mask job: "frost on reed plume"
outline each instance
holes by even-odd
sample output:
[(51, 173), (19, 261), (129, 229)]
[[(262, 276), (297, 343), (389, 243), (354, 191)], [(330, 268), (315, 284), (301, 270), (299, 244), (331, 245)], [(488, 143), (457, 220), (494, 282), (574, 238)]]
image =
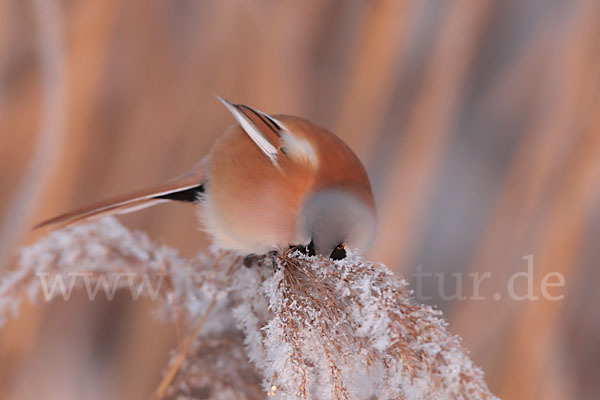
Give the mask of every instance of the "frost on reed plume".
[[(114, 218), (106, 218), (97, 222), (54, 232), (21, 252), (20, 268), (5, 277), (0, 284), (0, 316), (18, 311), (19, 303), (26, 295), (33, 300), (59, 277), (88, 277), (72, 280), (74, 286), (85, 286), (89, 296), (102, 290), (108, 295), (118, 288), (129, 288), (133, 295), (153, 295), (161, 299), (162, 312), (189, 335), (175, 351), (154, 397), (180, 399), (208, 398), (215, 399), (275, 397), (285, 399), (494, 399), (487, 388), (481, 370), (474, 365), (461, 347), (459, 338), (450, 334), (439, 312), (414, 302), (405, 281), (398, 279), (383, 265), (369, 262), (351, 253), (346, 260), (335, 261), (286, 252), (273, 257), (259, 259), (249, 267), (244, 266), (241, 259), (225, 252), (213, 251), (192, 260), (183, 259), (172, 249), (153, 244), (143, 232), (130, 232)], [(65, 287), (71, 284), (70, 278), (64, 278)], [(41, 277), (47, 277), (44, 289)]]

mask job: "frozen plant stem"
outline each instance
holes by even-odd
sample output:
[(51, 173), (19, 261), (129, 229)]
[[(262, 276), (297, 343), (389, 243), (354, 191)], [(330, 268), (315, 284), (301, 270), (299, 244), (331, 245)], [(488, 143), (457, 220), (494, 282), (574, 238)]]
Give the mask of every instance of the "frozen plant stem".
[[(111, 274), (129, 274), (140, 282), (167, 272), (170, 284), (161, 287), (160, 305), (164, 314), (174, 318), (174, 309), (181, 309), (184, 332), (192, 332), (182, 344), (154, 394), (153, 400), (168, 398), (264, 399), (268, 396), (280, 399), (479, 399), (494, 399), (484, 381), (482, 371), (474, 365), (461, 347), (459, 338), (449, 333), (440, 312), (415, 302), (406, 282), (396, 277), (384, 265), (367, 261), (350, 252), (346, 259), (334, 262), (328, 258), (308, 257), (296, 253), (284, 252), (276, 256), (277, 269), (272, 268), (271, 261), (258, 258), (247, 269), (240, 257), (224, 252), (210, 252), (192, 260), (182, 258), (172, 249), (152, 243), (143, 232), (130, 232), (114, 218), (106, 218), (93, 223), (54, 232), (22, 251), (19, 269), (0, 279), (0, 319), (17, 309), (26, 294), (34, 301), (41, 291), (38, 273), (50, 277), (68, 273), (94, 272), (92, 280)], [(119, 288), (127, 288), (128, 280), (121, 280)], [(83, 287), (81, 279), (76, 284)]]
[(179, 370), (185, 360), (194, 340), (196, 339), (213, 309), (216, 304), (216, 296), (213, 296), (213, 298), (207, 309), (194, 330), (187, 338), (174, 360), (172, 361), (171, 366), (163, 378), (156, 390), (152, 398), (154, 400), (162, 400), (165, 396), (168, 389)]

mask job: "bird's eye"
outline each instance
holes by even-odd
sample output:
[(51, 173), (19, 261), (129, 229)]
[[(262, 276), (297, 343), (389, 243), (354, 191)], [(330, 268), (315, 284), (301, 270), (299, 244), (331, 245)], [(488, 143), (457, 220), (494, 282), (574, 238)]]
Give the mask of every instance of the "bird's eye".
[(344, 244), (343, 243), (336, 246), (336, 247), (332, 252), (330, 256), (331, 259), (336, 260), (340, 260), (345, 258), (346, 256), (346, 252)]

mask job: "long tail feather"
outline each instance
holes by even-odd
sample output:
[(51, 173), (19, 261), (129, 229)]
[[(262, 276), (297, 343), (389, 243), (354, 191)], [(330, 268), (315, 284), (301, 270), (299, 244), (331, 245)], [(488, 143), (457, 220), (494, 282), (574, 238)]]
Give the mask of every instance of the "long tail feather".
[(192, 202), (197, 200), (204, 190), (202, 183), (202, 174), (196, 173), (191, 173), (173, 181), (147, 189), (128, 194), (107, 199), (87, 207), (68, 212), (42, 222), (35, 226), (33, 229), (41, 228), (51, 226), (55, 229), (84, 222), (104, 216), (114, 214), (124, 214), (140, 210), (170, 200)]

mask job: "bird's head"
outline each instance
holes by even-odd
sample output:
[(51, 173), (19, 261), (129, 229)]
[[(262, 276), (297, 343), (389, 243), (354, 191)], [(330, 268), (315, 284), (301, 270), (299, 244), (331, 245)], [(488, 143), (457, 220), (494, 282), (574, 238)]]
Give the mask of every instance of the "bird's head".
[(373, 240), (376, 226), (375, 210), (359, 196), (352, 192), (343, 188), (337, 188), (318, 191), (306, 199), (298, 222), (310, 241), (307, 247), (309, 254), (319, 254), (336, 260), (346, 258), (346, 248), (357, 248), (366, 253)]

